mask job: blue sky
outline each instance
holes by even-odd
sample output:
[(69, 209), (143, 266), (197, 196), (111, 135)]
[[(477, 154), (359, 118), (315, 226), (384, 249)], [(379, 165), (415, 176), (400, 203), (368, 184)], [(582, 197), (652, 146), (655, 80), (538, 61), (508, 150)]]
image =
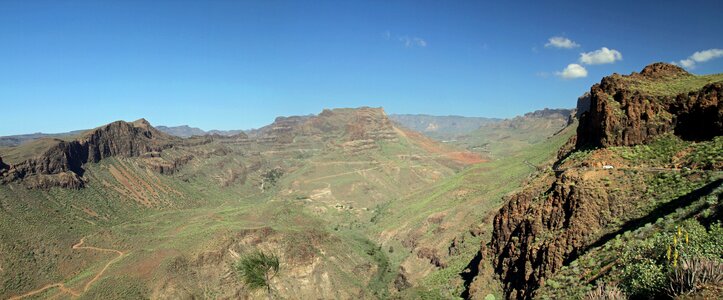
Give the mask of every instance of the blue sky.
[[(271, 123), (276, 116), (318, 113), (324, 108), (367, 106), (383, 106), (388, 113), (420, 113), (446, 115), (509, 117), (545, 107), (574, 107), (576, 98), (604, 76), (614, 72), (627, 74), (655, 61), (673, 62), (687, 59), (696, 52), (707, 50), (684, 62), (697, 74), (723, 73), (723, 17), (723, 1), (609, 1), (584, 4), (579, 1), (473, 1), (287, 1), (7, 1), (0, 1), (0, 135), (36, 132), (56, 132), (95, 127), (118, 119), (131, 120), (143, 117), (157, 125), (189, 125), (207, 129), (241, 129), (258, 127)], [(583, 63), (581, 53), (589, 54)]]

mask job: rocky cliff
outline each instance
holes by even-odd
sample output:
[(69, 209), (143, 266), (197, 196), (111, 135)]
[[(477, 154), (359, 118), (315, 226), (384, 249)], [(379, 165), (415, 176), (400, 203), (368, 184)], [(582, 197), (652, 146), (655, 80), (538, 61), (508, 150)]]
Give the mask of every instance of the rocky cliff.
[[(653, 149), (652, 154), (659, 150), (672, 151), (664, 159), (644, 161), (649, 156), (631, 157), (607, 146), (629, 146), (647, 143), (668, 134), (677, 134), (670, 140), (683, 139), (702, 140), (721, 135), (721, 82), (719, 76), (703, 77), (692, 75), (675, 66), (657, 63), (647, 67), (640, 73), (634, 73), (628, 76), (613, 75), (605, 78), (590, 89), (589, 110), (578, 108), (582, 112), (577, 134), (560, 155), (553, 172), (541, 174), (521, 192), (511, 196), (495, 216), (491, 242), (482, 251), (483, 256), (490, 259), (495, 272), (503, 283), (507, 298), (530, 299), (547, 278), (592, 246), (604, 243), (610, 236), (635, 220), (653, 211), (656, 201), (671, 200), (664, 197), (651, 198), (650, 194), (662, 188), (655, 186), (655, 177), (665, 173), (675, 174), (680, 166), (671, 160), (690, 161), (682, 159), (698, 149), (681, 141), (673, 152), (669, 146)], [(699, 174), (688, 175), (693, 185), (705, 183)], [(575, 141), (578, 152), (569, 152), (575, 150), (572, 146)], [(640, 167), (642, 161), (650, 167)], [(590, 146), (598, 148), (587, 152)], [(670, 194), (685, 192), (674, 190)], [(580, 103), (586, 104), (587, 99), (582, 99)]]
[(601, 82), (590, 89), (589, 110), (581, 116), (577, 144), (578, 148), (585, 147), (631, 146), (647, 142), (659, 135), (673, 131), (682, 138), (695, 140), (708, 139), (723, 133), (723, 103), (719, 100), (723, 90), (723, 81), (712, 82), (700, 88), (699, 83), (706, 82), (705, 78), (695, 76), (676, 66), (663, 63), (656, 63), (646, 67), (640, 72), (625, 76), (617, 74), (603, 78)]
[(78, 188), (83, 186), (83, 165), (87, 163), (94, 163), (106, 158), (115, 156), (126, 157), (137, 157), (149, 152), (158, 152), (171, 147), (180, 140), (154, 129), (144, 118), (131, 123), (122, 121), (118, 121), (89, 131), (73, 141), (53, 140), (48, 142), (49, 146), (39, 155), (10, 166), (0, 180), (1, 182), (24, 181), (28, 187), (41, 188), (53, 186), (72, 188)]

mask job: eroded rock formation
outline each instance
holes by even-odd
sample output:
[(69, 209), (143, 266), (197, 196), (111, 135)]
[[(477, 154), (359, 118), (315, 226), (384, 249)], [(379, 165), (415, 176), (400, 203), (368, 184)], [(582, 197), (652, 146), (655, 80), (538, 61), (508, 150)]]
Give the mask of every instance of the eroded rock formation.
[[(657, 63), (629, 76), (611, 75), (592, 87), (589, 96), (590, 107), (577, 107), (582, 112), (577, 134), (559, 153), (560, 159), (555, 165), (556, 174), (543, 176), (534, 181), (523, 191), (509, 197), (494, 219), (494, 230), (488, 247), (482, 247), (483, 256), (491, 258), (494, 270), (504, 284), (505, 293), (508, 298), (532, 299), (536, 289), (563, 266), (619, 228), (615, 222), (627, 222), (636, 218), (641, 199), (645, 200), (646, 185), (642, 175), (611, 176), (604, 170), (587, 169), (595, 164), (601, 164), (600, 157), (605, 157), (607, 149), (595, 150), (600, 156), (595, 159), (584, 159), (573, 166), (562, 157), (576, 148), (588, 147), (631, 146), (645, 143), (663, 134), (672, 132), (685, 139), (700, 140), (722, 135), (723, 105), (719, 99), (723, 89), (723, 82), (715, 82), (696, 87), (691, 91), (670, 95), (649, 87), (661, 83), (664, 90), (672, 82), (686, 82), (692, 75), (675, 66)], [(580, 104), (586, 104), (588, 99), (581, 99)], [(641, 83), (648, 88), (640, 88)]]
[(171, 147), (180, 140), (154, 129), (144, 118), (131, 123), (120, 121), (114, 122), (87, 132), (77, 139), (72, 141), (54, 140), (48, 148), (39, 155), (8, 167), (0, 182), (24, 181), (29, 188), (45, 188), (54, 186), (70, 188), (78, 188), (83, 187), (83, 165), (90, 162), (94, 163), (106, 158), (115, 156), (126, 157), (137, 157), (149, 152), (158, 152)]
[(578, 148), (590, 146), (594, 147), (629, 146), (645, 143), (662, 134), (673, 131), (684, 139), (705, 139), (723, 134), (723, 125), (721, 120), (723, 115), (723, 105), (720, 100), (720, 96), (723, 92), (723, 82), (711, 83), (700, 89), (678, 94), (671, 94), (667, 91), (670, 84), (675, 81), (685, 80), (695, 76), (676, 66), (663, 63), (657, 63), (645, 67), (641, 72), (625, 76), (617, 74), (603, 78), (601, 82), (590, 89), (590, 106), (588, 111), (581, 115), (577, 143)]

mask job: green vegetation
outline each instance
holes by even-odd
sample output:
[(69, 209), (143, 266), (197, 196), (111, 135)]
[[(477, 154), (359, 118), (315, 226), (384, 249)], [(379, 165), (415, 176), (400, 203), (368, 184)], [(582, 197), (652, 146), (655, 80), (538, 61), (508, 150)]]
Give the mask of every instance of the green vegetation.
[(695, 76), (697, 75), (672, 77), (661, 79), (650, 80), (637, 77), (621, 77), (630, 85), (632, 89), (655, 96), (673, 96), (699, 89), (707, 84), (717, 82), (723, 80), (723, 74), (712, 74), (710, 75)]
[(252, 290), (259, 289), (265, 289), (270, 300), (273, 295), (273, 290), (271, 280), (278, 274), (280, 267), (279, 257), (274, 254), (266, 254), (263, 252), (258, 250), (242, 257), (236, 265), (236, 269), (246, 286)]
[(668, 134), (657, 138), (650, 143), (631, 147), (611, 147), (610, 149), (626, 159), (637, 165), (641, 164), (661, 166), (667, 166), (672, 164), (676, 158), (675, 155), (691, 145), (691, 143), (687, 142), (672, 134)]
[(567, 117), (518, 117), (516, 118), (482, 126), (479, 129), (457, 138), (452, 144), (473, 151), (485, 154), (495, 159), (513, 156), (525, 152), (527, 148), (533, 145), (545, 142), (548, 137), (552, 136), (567, 126)]
[[(687, 264), (705, 262), (707, 268), (719, 266), (723, 261), (723, 227), (720, 222), (712, 218), (713, 212), (720, 209), (720, 196), (723, 191), (720, 187), (711, 194), (702, 196), (669, 214), (657, 216), (652, 222), (623, 233), (601, 246), (588, 251), (550, 278), (538, 292), (541, 299), (560, 298), (580, 298), (594, 291), (592, 286), (616, 283), (626, 296), (648, 298), (664, 298), (674, 295), (691, 292), (690, 284), (679, 283), (684, 278), (689, 281), (695, 279), (681, 275), (683, 261)], [(668, 176), (657, 176), (653, 181), (659, 183), (658, 187), (651, 189), (668, 188), (650, 195), (654, 198), (668, 198), (689, 193), (691, 191), (682, 187), (686, 181), (683, 177)], [(653, 201), (653, 206), (662, 205), (666, 201)], [(697, 281), (708, 281), (708, 277)], [(675, 288), (682, 285), (687, 288)]]
[[(460, 274), (470, 267), (484, 242), (490, 240), (493, 214), (503, 203), (503, 197), (517, 190), (526, 181), (554, 173), (550, 167), (559, 149), (574, 135), (575, 126), (561, 127), (559, 120), (534, 120), (524, 126), (509, 126), (478, 134), (464, 147), (479, 143), (490, 161), (466, 165), (447, 156), (461, 150), (400, 133), (395, 139), (353, 143), (336, 137), (321, 141), (301, 136), (289, 144), (240, 143), (219, 141), (164, 150), (159, 157), (168, 161), (190, 155), (194, 158), (173, 173), (161, 175), (148, 167), (147, 157), (111, 158), (84, 166), (87, 187), (80, 190), (29, 190), (16, 183), (0, 188), (0, 253), (0, 296), (8, 297), (59, 282), (82, 297), (119, 298), (232, 298), (247, 289), (262, 288), (275, 297), (378, 298), (459, 299), (470, 282)], [(671, 225), (682, 225), (685, 213), (694, 213), (702, 219), (717, 215), (717, 200), (706, 198), (688, 207), (670, 222), (663, 213), (659, 223), (632, 229), (606, 244), (583, 255), (546, 282), (545, 295), (580, 297), (597, 292), (592, 287), (603, 286), (597, 295), (617, 295), (618, 291), (608, 283), (617, 282), (619, 289), (631, 295), (656, 290), (669, 283), (677, 267), (654, 252), (670, 243)], [(711, 168), (720, 162), (721, 139), (704, 143), (688, 142), (666, 135), (646, 146), (611, 149), (612, 153), (635, 165), (655, 167), (691, 166), (692, 171), (658, 171), (618, 177), (605, 175), (599, 187), (611, 187), (611, 198), (628, 193), (617, 185), (623, 182), (642, 190), (647, 200), (633, 209), (643, 219), (683, 194), (691, 192), (716, 178), (716, 173), (698, 170)], [(680, 227), (690, 237), (690, 247), (678, 249), (679, 263), (694, 258), (711, 259), (721, 227), (700, 222)], [(486, 283), (486, 298), (502, 298), (502, 288), (487, 266), (476, 278)], [(563, 164), (573, 164), (598, 154), (591, 150), (573, 152)], [(69, 292), (52, 287), (37, 295), (44, 297), (61, 297)], [(631, 220), (613, 219), (606, 230), (612, 233)], [(82, 238), (85, 246), (109, 250), (73, 249)], [(238, 274), (242, 280), (228, 280), (229, 274)], [(119, 259), (108, 251), (123, 251)]]
[(621, 285), (629, 295), (635, 296), (654, 295), (664, 295), (669, 285), (669, 276), (675, 273), (682, 261), (697, 260), (704, 258), (722, 262), (720, 255), (723, 250), (723, 229), (719, 223), (713, 224), (709, 230), (692, 220), (688, 220), (677, 226), (677, 230), (671, 228), (654, 234), (650, 237), (638, 242), (629, 243), (623, 249), (620, 263), (623, 267), (621, 274)]

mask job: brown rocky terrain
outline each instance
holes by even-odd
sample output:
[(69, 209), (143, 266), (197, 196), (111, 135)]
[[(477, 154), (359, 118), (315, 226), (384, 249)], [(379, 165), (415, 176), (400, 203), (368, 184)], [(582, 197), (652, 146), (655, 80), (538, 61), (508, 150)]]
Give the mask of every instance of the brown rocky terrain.
[(581, 116), (577, 144), (578, 148), (586, 146), (600, 147), (619, 146), (630, 146), (644, 143), (661, 134), (672, 131), (685, 139), (708, 139), (723, 133), (723, 104), (719, 99), (723, 91), (723, 82), (710, 83), (702, 88), (680, 93), (671, 93), (661, 90), (668, 85), (670, 81), (687, 81), (696, 77), (677, 66), (663, 63), (655, 63), (644, 68), (641, 72), (625, 76), (617, 74), (603, 78), (601, 82), (590, 89), (590, 106), (589, 111), (583, 108), (579, 111), (588, 111)]
[[(587, 95), (580, 98), (578, 111), (582, 112), (577, 134), (561, 151), (553, 172), (545, 173), (529, 183), (526, 189), (509, 197), (495, 217), (491, 241), (481, 251), (480, 273), (489, 271), (484, 268), (492, 268), (504, 285), (506, 298), (529, 299), (535, 297), (535, 291), (548, 278), (593, 245), (604, 243), (611, 233), (621, 230), (621, 225), (641, 217), (641, 211), (649, 213), (652, 209), (644, 195), (649, 191), (649, 179), (655, 174), (647, 171), (664, 172), (673, 166), (661, 165), (655, 170), (640, 168), (604, 147), (637, 145), (647, 143), (664, 134), (672, 133), (684, 139), (700, 140), (722, 135), (721, 126), (723, 106), (720, 100), (723, 82), (705, 83), (681, 93), (661, 93), (656, 84), (668, 85), (679, 82), (689, 82), (698, 78), (675, 66), (657, 63), (629, 76), (611, 75), (592, 87), (589, 94), (590, 108), (586, 110)], [(579, 149), (601, 147), (580, 158), (565, 160), (574, 149), (573, 144)], [(469, 288), (473, 299), (484, 297), (484, 287), (478, 283)], [(714, 181), (696, 191), (715, 189)], [(603, 169), (602, 165), (614, 165), (616, 169)], [(485, 260), (491, 262), (491, 266), (485, 265)], [(673, 156), (685, 155), (684, 151)]]
[(272, 124), (258, 130), (259, 141), (280, 144), (290, 144), (298, 141), (316, 141), (338, 143), (354, 148), (371, 146), (375, 141), (388, 140), (394, 140), (397, 136), (393, 124), (389, 119), (382, 108), (361, 107), (356, 109), (326, 109), (316, 116), (302, 116), (278, 117)]
[(42, 188), (54, 186), (76, 188), (83, 187), (82, 175), (84, 171), (82, 167), (87, 163), (96, 163), (103, 159), (116, 156), (125, 157), (137, 157), (150, 152), (158, 152), (171, 147), (181, 140), (154, 129), (146, 120), (142, 119), (134, 122), (117, 121), (87, 132), (80, 137), (72, 141), (52, 140), (48, 142), (49, 146), (39, 155), (9, 166), (1, 178), (2, 182), (19, 181), (24, 181), (28, 187), (37, 188)]

